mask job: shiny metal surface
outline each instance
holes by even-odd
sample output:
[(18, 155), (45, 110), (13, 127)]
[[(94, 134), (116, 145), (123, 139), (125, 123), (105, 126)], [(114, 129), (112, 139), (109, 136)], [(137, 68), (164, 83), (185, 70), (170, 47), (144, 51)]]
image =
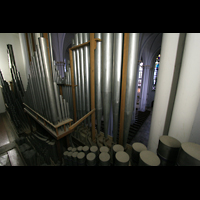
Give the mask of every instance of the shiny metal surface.
[[(81, 83), (81, 76), (80, 72), (81, 74), (80, 67), (80, 56), (79, 49), (74, 50), (76, 51), (76, 58), (77, 74), (77, 87), (79, 95), (78, 104), (79, 104), (78, 109), (79, 107), (79, 117), (80, 119), (83, 115), (82, 114), (82, 97), (81, 86), (82, 88)], [(75, 33), (75, 46), (79, 44), (78, 37), (78, 33)]]
[[(85, 46), (83, 47), (84, 51), (84, 58), (85, 74), (85, 93), (86, 109), (87, 114), (90, 110), (90, 48), (89, 46)], [(83, 41), (84, 43), (89, 41), (89, 33), (83, 33)], [(90, 120), (91, 116), (89, 116), (86, 120), (88, 121), (88, 125), (90, 124)]]
[[(102, 113), (102, 101), (101, 84), (101, 65), (102, 59), (101, 61), (102, 49), (102, 42), (97, 41), (95, 53), (95, 104), (96, 110), (97, 126), (97, 133), (99, 136), (100, 132), (101, 123)], [(102, 39), (102, 34), (100, 33), (95, 33), (95, 38), (99, 38)]]
[[(36, 47), (38, 55), (40, 66), (39, 64), (40, 68), (40, 69), (42, 77), (42, 82), (44, 90), (44, 95), (47, 109), (47, 113), (49, 121), (52, 121), (52, 118), (51, 113), (49, 100), (47, 90), (47, 86), (45, 74), (44, 69), (42, 57), (41, 51), (39, 46), (36, 45)], [(38, 40), (39, 42), (39, 37)]]
[(104, 125), (104, 134), (106, 139), (108, 136), (108, 128), (110, 112), (111, 102), (111, 89), (112, 71), (112, 60), (113, 54), (112, 56), (113, 44), (113, 33), (103, 33), (102, 36), (102, 103), (103, 107)]
[[(78, 84), (77, 71), (76, 58), (76, 54), (75, 50), (72, 51), (73, 57), (73, 61), (74, 75), (74, 84), (76, 85)], [(78, 103), (79, 96), (78, 87), (75, 87), (76, 102), (77, 119), (81, 118), (80, 117), (80, 113), (79, 102)], [(75, 43), (73, 38), (72, 41), (72, 47), (75, 46)]]
[[(79, 48), (80, 60), (80, 68), (81, 82), (81, 86), (82, 102), (82, 115), (83, 117), (86, 113), (86, 108), (85, 93), (85, 71), (84, 60), (84, 56), (83, 47), (81, 48)], [(80, 44), (84, 43), (83, 42), (83, 35), (82, 33), (78, 33), (79, 43)], [(86, 120), (84, 120), (84, 124), (86, 124)]]
[(44, 67), (44, 71), (46, 76), (47, 89), (49, 100), (51, 111), (52, 120), (53, 124), (57, 124), (58, 123), (57, 118), (56, 102), (55, 100), (53, 84), (53, 80), (50, 72), (51, 72), (50, 68), (50, 64), (49, 64), (47, 48), (46, 39), (42, 37), (39, 37), (39, 43), (41, 50), (43, 62)]
[(135, 93), (136, 75), (137, 77), (136, 71), (137, 73), (138, 59), (138, 51), (139, 37), (139, 33), (129, 33), (129, 38), (128, 57), (127, 71), (126, 90), (125, 108), (124, 119), (124, 125), (123, 144), (124, 148), (126, 145), (127, 140), (132, 116), (134, 104)]
[(119, 116), (120, 100), (120, 96), (121, 80), (122, 62), (123, 41), (123, 33), (114, 33), (113, 60), (113, 65), (112, 84), (112, 97), (113, 115), (113, 140), (116, 144), (117, 140), (117, 136), (119, 125)]

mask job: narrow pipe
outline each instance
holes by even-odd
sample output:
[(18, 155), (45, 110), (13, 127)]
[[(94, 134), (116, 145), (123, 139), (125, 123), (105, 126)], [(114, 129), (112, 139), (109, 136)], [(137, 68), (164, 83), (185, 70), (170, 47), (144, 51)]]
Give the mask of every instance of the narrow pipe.
[[(77, 85), (78, 84), (77, 75), (77, 71), (76, 58), (76, 54), (75, 50), (72, 51), (73, 57), (73, 61), (74, 75), (74, 84)], [(79, 119), (80, 118), (79, 115), (79, 107), (78, 100), (79, 98), (78, 87), (75, 87), (76, 101), (77, 118)], [(72, 48), (74, 45), (74, 39), (72, 39)]]
[(54, 83), (54, 87), (55, 95), (56, 103), (58, 114), (58, 118), (61, 123), (62, 119), (60, 104), (59, 95), (57, 83), (55, 81)]
[[(79, 48), (80, 58), (80, 68), (81, 82), (81, 86), (82, 102), (82, 115), (83, 117), (86, 113), (86, 109), (85, 94), (85, 71), (84, 60), (84, 56), (83, 47), (81, 48)], [(82, 33), (78, 33), (79, 40), (79, 44), (82, 44), (83, 42), (83, 35)], [(86, 125), (86, 120), (84, 120), (84, 124)]]
[[(90, 61), (89, 63), (90, 59), (90, 51), (89, 46), (84, 46), (84, 57), (85, 73), (85, 90), (86, 106), (86, 112), (88, 113), (90, 110)], [(89, 41), (89, 33), (83, 33), (83, 41), (84, 43)], [(87, 119), (88, 123), (88, 127), (90, 124), (90, 117), (91, 119), (90, 115)]]
[(61, 108), (62, 118), (64, 121), (65, 117), (64, 111), (63, 100), (62, 95), (59, 95), (60, 99), (60, 104)]
[(123, 144), (124, 148), (126, 145), (127, 139), (128, 137), (131, 120), (132, 115), (133, 111), (134, 102), (135, 94), (135, 88), (137, 72), (138, 60), (138, 51), (139, 37), (139, 33), (129, 33), (129, 39), (128, 56), (127, 71), (126, 90), (125, 106), (124, 117), (124, 125)]
[(67, 100), (63, 99), (64, 108), (65, 114), (65, 119), (69, 118), (68, 117), (67, 106), (66, 101)]
[(112, 84), (112, 97), (113, 115), (113, 140), (116, 144), (117, 140), (117, 136), (119, 124), (119, 114), (120, 100), (120, 96), (121, 78), (122, 60), (123, 41), (123, 33), (114, 33), (114, 37), (113, 56), (113, 65)]
[(102, 97), (104, 122), (104, 134), (106, 139), (108, 136), (108, 128), (110, 112), (111, 102), (111, 88), (112, 70), (112, 62), (113, 38), (113, 33), (103, 33), (102, 36)]
[[(95, 104), (96, 110), (97, 126), (97, 133), (99, 136), (100, 132), (101, 125), (102, 111), (102, 101), (101, 84), (101, 64), (102, 46), (102, 42), (99, 42), (98, 40), (95, 52)], [(102, 34), (100, 33), (95, 33), (95, 38), (102, 38)]]
[[(79, 95), (78, 104), (79, 102), (79, 118), (81, 118), (83, 116), (82, 111), (82, 98), (81, 85), (81, 81), (80, 66), (80, 58), (79, 49), (74, 50), (76, 51), (76, 58), (77, 74), (77, 87)], [(75, 46), (77, 46), (79, 44), (78, 39), (78, 33), (75, 33)]]
[(39, 43), (41, 50), (43, 61), (45, 74), (47, 79), (46, 80), (47, 84), (47, 88), (48, 94), (50, 105), (52, 116), (52, 118), (53, 124), (57, 124), (57, 114), (55, 98), (54, 94), (53, 83), (50, 67), (49, 61), (48, 58), (48, 53), (47, 48), (46, 39), (42, 37), (39, 37)]

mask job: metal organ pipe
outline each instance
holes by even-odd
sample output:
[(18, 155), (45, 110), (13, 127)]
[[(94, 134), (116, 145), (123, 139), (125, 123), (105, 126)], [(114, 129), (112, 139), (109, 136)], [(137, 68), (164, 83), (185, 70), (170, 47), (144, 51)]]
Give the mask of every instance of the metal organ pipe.
[[(84, 57), (85, 73), (85, 93), (86, 109), (87, 114), (90, 110), (90, 51), (89, 46), (85, 46), (83, 47), (84, 51)], [(89, 33), (83, 33), (83, 41), (84, 43), (89, 41)], [(88, 127), (90, 124), (90, 116), (87, 118), (88, 122)]]
[[(74, 84), (76, 85), (78, 84), (77, 71), (76, 57), (76, 53), (74, 49), (72, 52), (73, 56), (73, 60), (74, 72)], [(79, 97), (79, 94), (78, 87), (75, 87), (76, 101), (77, 113), (77, 117), (79, 120), (80, 116), (80, 109), (78, 101)], [(73, 38), (72, 41), (72, 47), (75, 46), (75, 43)]]
[(135, 95), (135, 88), (137, 72), (138, 60), (138, 51), (139, 37), (139, 33), (129, 33), (129, 39), (128, 56), (127, 71), (126, 90), (125, 104), (124, 121), (124, 127), (123, 144), (124, 148), (126, 146), (131, 120), (132, 115), (133, 111)]
[(111, 88), (112, 70), (112, 59), (113, 53), (112, 55), (113, 45), (113, 33), (103, 33), (102, 36), (102, 97), (104, 122), (104, 134), (106, 139), (108, 136), (108, 128), (110, 112), (111, 102)]
[(51, 111), (53, 124), (57, 124), (57, 117), (56, 104), (54, 95), (53, 82), (51, 74), (50, 66), (48, 58), (48, 54), (47, 49), (46, 39), (42, 37), (39, 38), (39, 43), (41, 50), (43, 61), (45, 74), (47, 78), (46, 80), (47, 82), (47, 88), (49, 100)]
[(113, 56), (113, 65), (112, 84), (112, 97), (113, 115), (113, 140), (116, 144), (117, 140), (117, 136), (119, 123), (119, 113), (120, 101), (120, 97), (121, 77), (122, 59), (123, 41), (123, 33), (114, 33), (114, 37)]
[[(85, 74), (84, 59), (83, 48), (81, 48), (79, 49), (80, 57), (80, 72), (81, 82), (81, 86), (82, 102), (82, 115), (81, 117), (85, 115), (86, 114), (86, 110), (85, 106), (86, 108), (85, 95)], [(79, 43), (80, 44), (84, 43), (83, 42), (83, 35), (82, 33), (78, 33)], [(85, 125), (86, 124), (86, 120), (84, 120)]]
[[(102, 113), (102, 103), (101, 86), (101, 64), (102, 46), (102, 42), (99, 42), (98, 40), (95, 52), (95, 104), (96, 110), (97, 126), (97, 134), (100, 134), (101, 121)], [(99, 38), (100, 39), (102, 38), (102, 34), (100, 33), (95, 33), (95, 38)]]
[[(82, 114), (82, 99), (81, 86), (81, 82), (80, 67), (80, 58), (79, 49), (74, 50), (76, 51), (76, 58), (77, 74), (77, 87), (79, 95), (78, 101), (79, 105), (79, 117), (80, 119), (83, 115)], [(78, 33), (75, 33), (75, 46), (79, 44), (78, 41)]]

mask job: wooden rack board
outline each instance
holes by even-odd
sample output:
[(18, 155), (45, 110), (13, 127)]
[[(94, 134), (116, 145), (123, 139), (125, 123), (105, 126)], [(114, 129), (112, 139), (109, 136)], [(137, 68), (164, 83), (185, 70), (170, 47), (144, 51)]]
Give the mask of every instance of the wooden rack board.
[[(66, 126), (68, 123), (70, 127), (71, 126), (71, 122), (74, 121), (70, 118), (69, 118), (55, 125), (50, 122), (39, 114), (32, 109), (24, 103), (23, 104), (28, 108), (24, 108), (24, 111), (30, 116), (44, 128), (55, 138), (58, 140), (67, 135), (73, 131), (73, 129), (69, 130)], [(58, 131), (59, 126), (60, 127), (64, 127), (64, 131)], [(48, 127), (47, 124), (51, 126), (55, 131)]]

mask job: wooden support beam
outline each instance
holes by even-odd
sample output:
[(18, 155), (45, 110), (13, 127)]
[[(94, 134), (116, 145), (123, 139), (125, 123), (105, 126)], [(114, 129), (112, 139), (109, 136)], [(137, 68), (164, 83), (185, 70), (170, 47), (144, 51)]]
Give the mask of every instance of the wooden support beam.
[(126, 87), (127, 72), (128, 56), (129, 37), (129, 33), (125, 33), (124, 36), (124, 46), (123, 59), (123, 63), (122, 80), (121, 93), (121, 97), (120, 114), (120, 121), (119, 138), (119, 144), (123, 145), (123, 139), (124, 123), (124, 119), (125, 103)]
[[(90, 78), (91, 100), (91, 110), (95, 109), (95, 65), (94, 56), (95, 44), (97, 40), (95, 42), (94, 33), (90, 33)], [(91, 116), (92, 130), (92, 141), (96, 140), (95, 139), (95, 112), (93, 112)]]
[(74, 85), (75, 87), (74, 82), (74, 73), (73, 62), (72, 51), (73, 50), (69, 49), (70, 64), (71, 70), (71, 77), (72, 91), (73, 105), (74, 118), (74, 122), (78, 121), (77, 120), (76, 104), (76, 102), (75, 89)]
[(75, 123), (71, 126), (70, 125), (69, 130), (71, 130), (75, 128), (84, 120), (92, 114), (95, 113), (95, 108), (89, 112), (80, 119)]

